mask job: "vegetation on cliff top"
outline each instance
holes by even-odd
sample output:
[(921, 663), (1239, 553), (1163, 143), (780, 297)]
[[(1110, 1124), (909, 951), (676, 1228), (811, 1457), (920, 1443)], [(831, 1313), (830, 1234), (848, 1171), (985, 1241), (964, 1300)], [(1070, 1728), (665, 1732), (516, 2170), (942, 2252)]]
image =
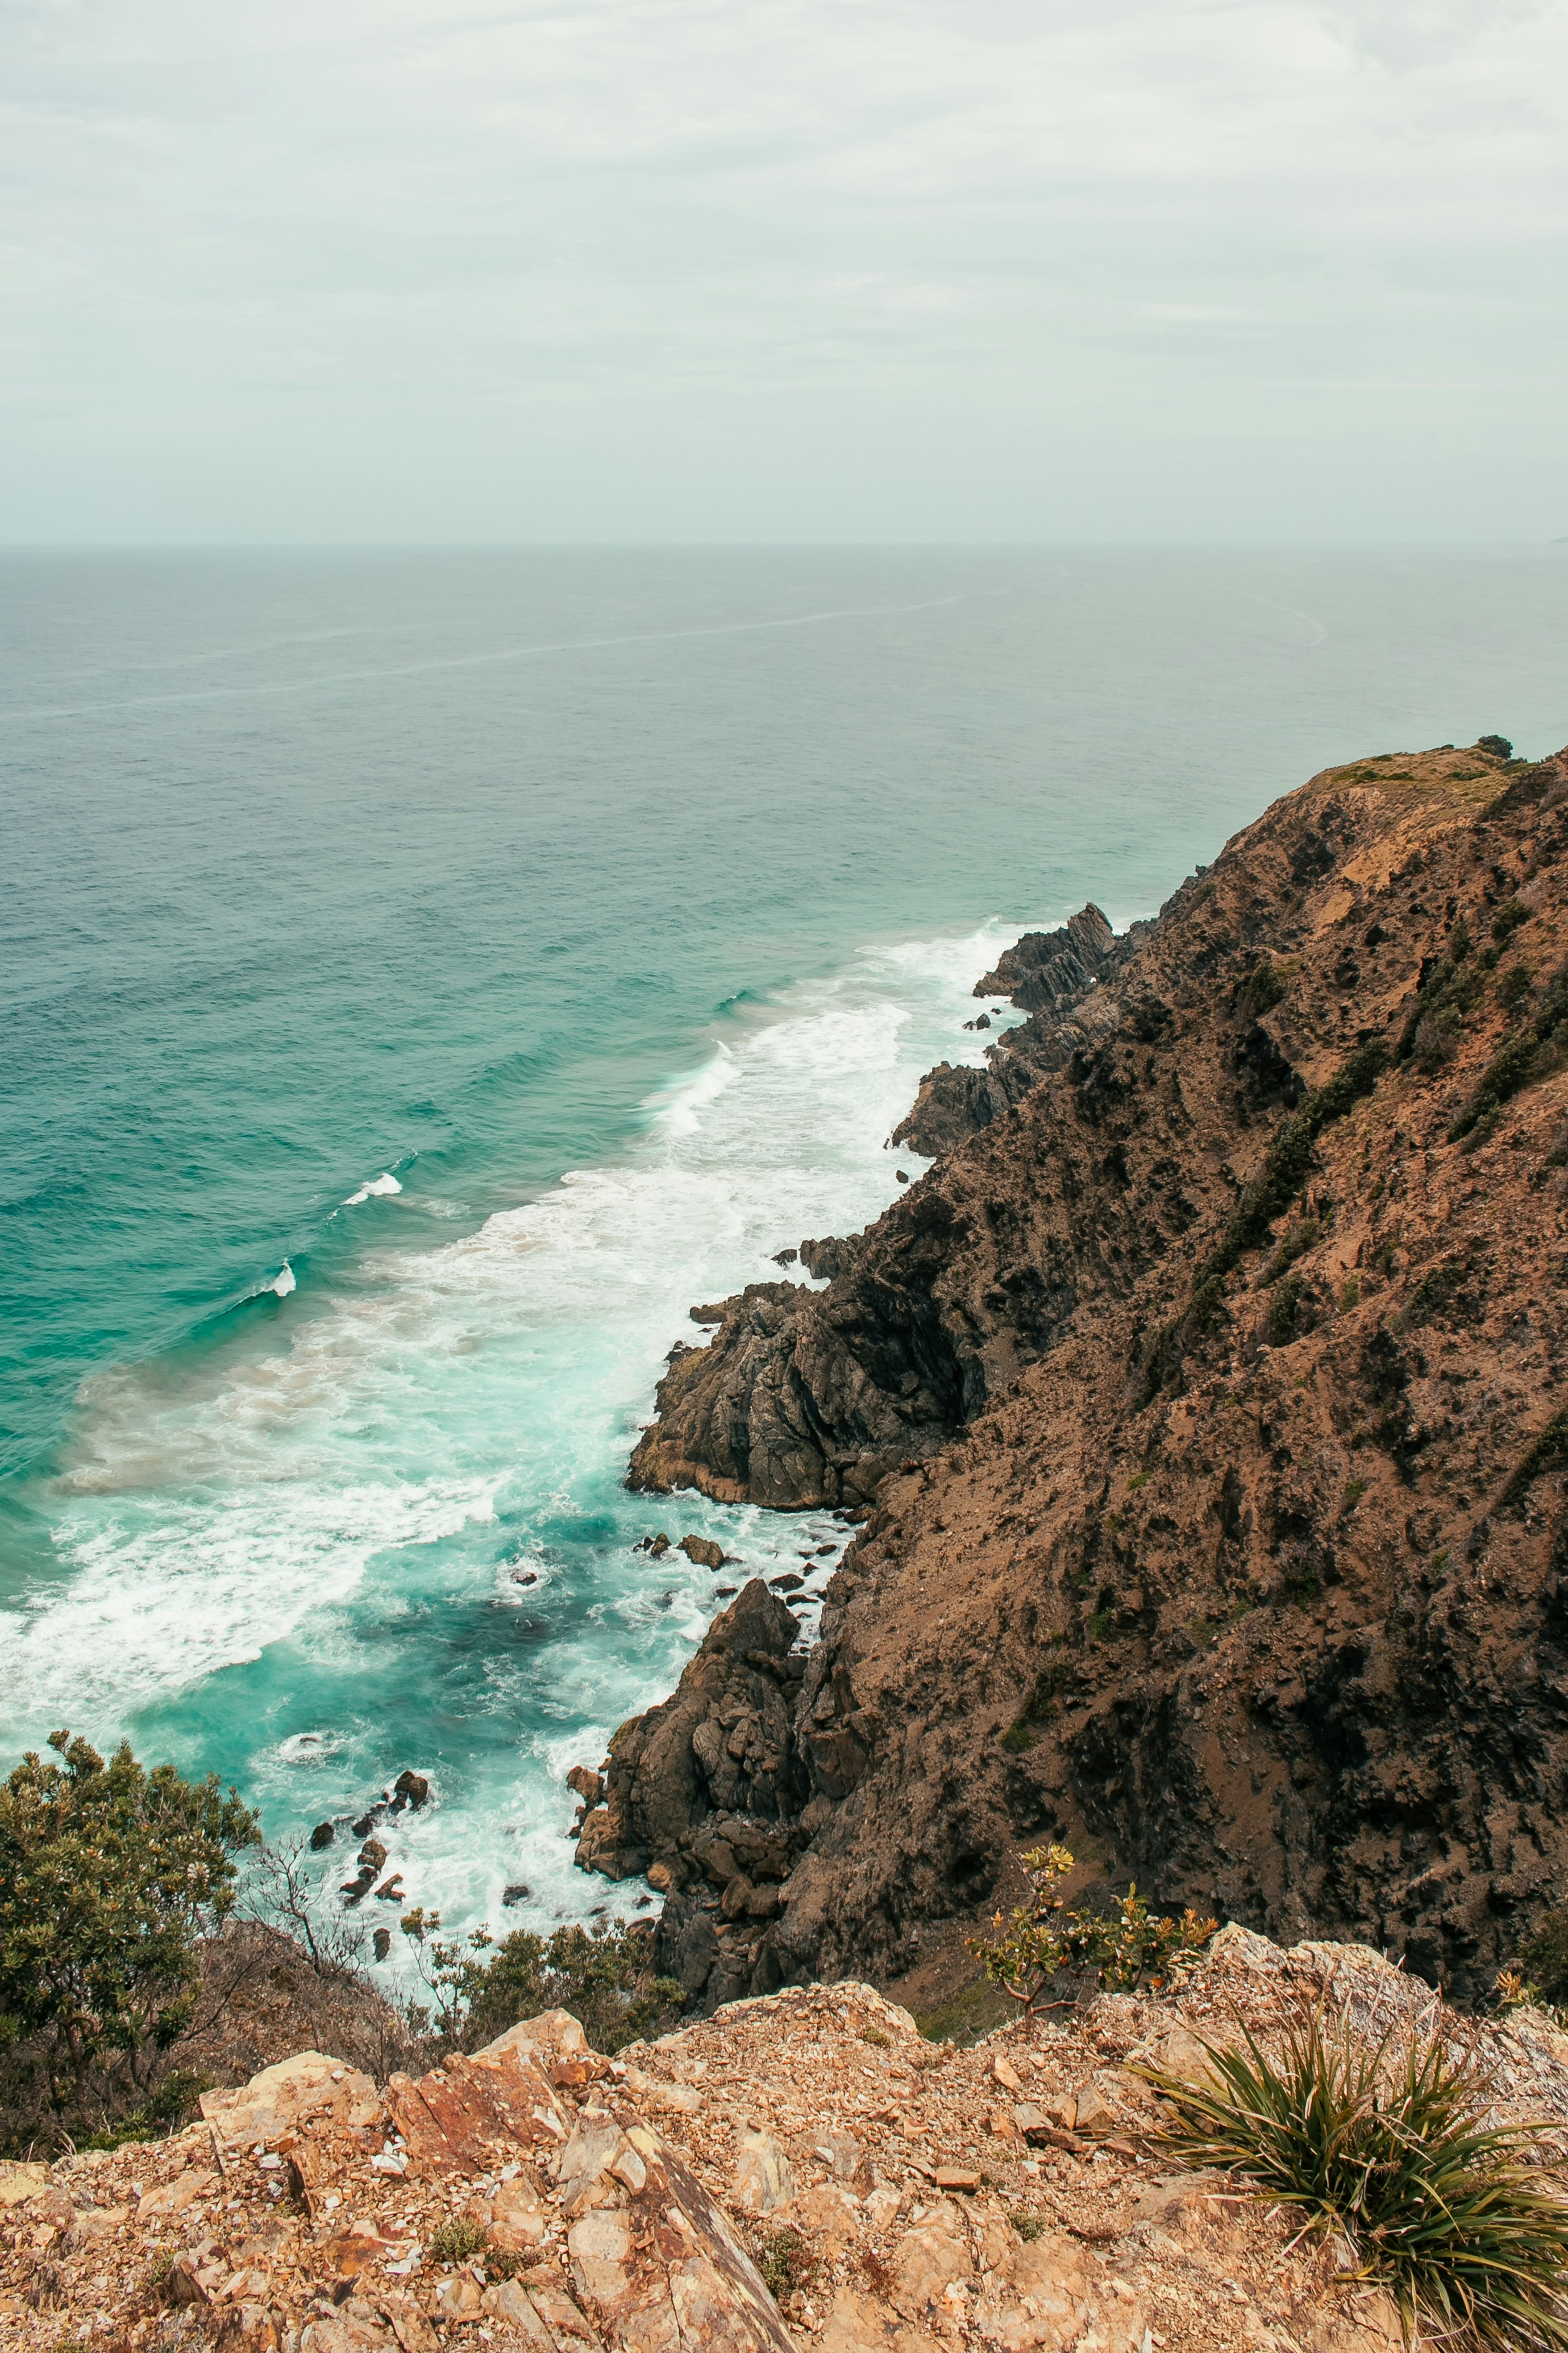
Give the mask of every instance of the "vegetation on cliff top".
[[(1077, 1866), (1070, 1852), (1055, 1844), (1026, 1852), (1021, 1860), (1030, 1883), (1029, 1903), (994, 1918), (994, 1937), (966, 1940), (990, 1979), (1029, 2014), (1041, 2008), (1064, 2008), (1077, 2000), (1084, 1979), (1110, 1990), (1131, 1990), (1144, 1985), (1157, 1990), (1179, 1980), (1196, 1965), (1220, 1924), (1188, 1908), (1178, 1919), (1154, 1915), (1133, 1884), (1108, 1915), (1068, 1909), (1058, 1889)], [(1065, 1974), (1073, 1981), (1059, 2000), (1045, 2000)]]
[(60, 1730), (48, 1738), (58, 1764), (30, 1751), (0, 1789), (0, 2135), (7, 2145), (101, 2133), (127, 2110), (155, 2122), (178, 2115), (192, 2094), (192, 2080), (171, 2077), (163, 2057), (192, 2020), (200, 1982), (199, 1941), (217, 1930), (235, 1905), (236, 1856), (260, 1840), (256, 1820), (232, 1790), (226, 1797), (215, 1777), (192, 1784), (166, 1764), (146, 1771), (125, 1745), (107, 1762), (83, 1740)]

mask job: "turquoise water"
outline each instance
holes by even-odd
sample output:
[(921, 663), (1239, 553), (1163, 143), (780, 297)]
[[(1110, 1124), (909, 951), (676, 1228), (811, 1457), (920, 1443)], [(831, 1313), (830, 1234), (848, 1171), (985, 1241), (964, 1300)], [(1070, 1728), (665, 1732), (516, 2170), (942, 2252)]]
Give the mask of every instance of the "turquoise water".
[(689, 1303), (775, 1271), (773, 1251), (871, 1219), (897, 1189), (886, 1137), (931, 1060), (977, 1054), (970, 987), (1000, 941), (1096, 897), (1120, 923), (1152, 907), (1275, 794), (1342, 756), (1501, 730), (1537, 753), (1568, 736), (1568, 562), (1536, 554), (1112, 554), (1010, 551), (26, 555), (0, 559), (0, 755), (5, 770), (3, 1265), (0, 1690), (6, 1759), (60, 1723), (232, 1778), (279, 1831), (363, 1803), (406, 1763), (433, 1774), (438, 1797), (394, 1852), (410, 1899), (499, 1926), (503, 1885), (533, 1889), (510, 1923), (583, 1914), (605, 1891), (571, 1869), (563, 1772), (670, 1683), (730, 1579), (634, 1553), (645, 1534), (700, 1530), (769, 1574), (836, 1534), (833, 1524), (628, 1495), (624, 1462)]

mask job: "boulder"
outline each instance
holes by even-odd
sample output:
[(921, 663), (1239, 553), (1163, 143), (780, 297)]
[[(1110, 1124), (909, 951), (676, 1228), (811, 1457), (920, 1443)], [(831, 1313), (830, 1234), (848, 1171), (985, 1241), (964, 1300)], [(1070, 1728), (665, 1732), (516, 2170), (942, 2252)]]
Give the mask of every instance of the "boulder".
[(201, 2113), (210, 2126), (218, 2159), (225, 2171), (258, 2148), (275, 2149), (286, 2136), (325, 2126), (367, 2138), (385, 2119), (382, 2100), (369, 2076), (326, 2054), (309, 2050), (259, 2073), (237, 2090), (205, 2092), (199, 2099)]
[(50, 2186), (49, 2168), (37, 2163), (0, 2160), (0, 2210), (19, 2205), (41, 2195)]
[(723, 1566), (725, 1557), (721, 1546), (693, 1534), (689, 1534), (681, 1538), (679, 1547), (694, 1565), (716, 1571)]
[[(795, 1819), (806, 1788), (795, 1746), (790, 1707), (805, 1668), (791, 1658), (797, 1633), (795, 1619), (759, 1579), (752, 1579), (711, 1626), (668, 1702), (621, 1725), (612, 1740), (605, 1777), (605, 1805), (590, 1810), (578, 1835), (577, 1863), (613, 1879), (642, 1873), (655, 1862), (666, 1865), (673, 1886), (689, 1876), (684, 1850), (698, 1834), (709, 1833), (708, 1854), (714, 1852), (709, 1825), (720, 1814), (755, 1823), (773, 1845), (773, 1865), (747, 1874), (782, 1878), (795, 1849), (779, 1826)], [(743, 1857), (700, 1865), (721, 1885), (746, 1862)]]
[(739, 2136), (737, 2158), (732, 2176), (731, 2201), (744, 2211), (763, 2215), (789, 2203), (795, 2195), (795, 2179), (784, 2143), (763, 2131), (745, 2130)]
[(582, 1799), (587, 1808), (591, 1810), (602, 1802), (605, 1788), (603, 1774), (580, 1764), (570, 1768), (565, 1778), (567, 1787)]
[(916, 2324), (905, 2320), (868, 2295), (844, 2285), (837, 2289), (822, 2331), (813, 2341), (819, 2353), (939, 2353), (938, 2340)]
[(310, 1833), (310, 1845), (312, 1852), (321, 1852), (332, 1843), (335, 1837), (335, 1826), (330, 1820), (317, 1824)]
[[(394, 2074), (387, 2086), (387, 2105), (405, 2145), (409, 2174), (423, 2178), (481, 2173), (512, 2159), (520, 2149), (552, 2153), (566, 2145), (570, 2120), (538, 2059), (549, 2042), (528, 2039), (527, 2030), (542, 2026), (543, 2021), (527, 2021), (471, 2056), (455, 2055), (415, 2083), (405, 2074)], [(581, 2037), (576, 2021), (565, 2021)]]
[(722, 2214), (681, 2159), (653, 2130), (630, 2116), (584, 2109), (560, 2166), (563, 2210), (572, 2215), (567, 2243), (577, 2301), (619, 2353), (677, 2353), (677, 2348), (700, 2345), (706, 2353), (795, 2353), (767, 2288)]
[(212, 2171), (192, 2167), (170, 2181), (150, 2189), (140, 2200), (137, 2211), (139, 2219), (178, 2213), (221, 2192), (220, 2176)]
[(484, 2315), (483, 2290), (472, 2273), (466, 2269), (459, 2269), (438, 2279), (435, 2287), (433, 2302), (433, 2318), (447, 2324), (479, 2323)]

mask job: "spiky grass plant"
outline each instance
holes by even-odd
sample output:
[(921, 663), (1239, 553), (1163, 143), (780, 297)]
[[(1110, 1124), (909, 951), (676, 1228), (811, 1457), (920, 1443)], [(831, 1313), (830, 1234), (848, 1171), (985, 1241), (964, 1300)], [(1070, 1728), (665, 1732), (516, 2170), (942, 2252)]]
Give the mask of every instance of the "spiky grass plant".
[(1408, 2339), (1423, 2329), (1515, 2353), (1568, 2353), (1568, 2203), (1550, 2191), (1538, 2167), (1525, 2160), (1537, 2137), (1528, 2126), (1488, 2126), (1488, 2082), (1470, 2059), (1451, 2057), (1439, 2033), (1390, 2031), (1375, 2042), (1358, 2039), (1346, 2021), (1330, 2026), (1319, 2008), (1294, 2020), (1278, 2062), (1248, 2032), (1241, 2050), (1208, 2046), (1210, 2073), (1194, 2084), (1152, 2066), (1136, 2071), (1176, 2111), (1164, 2145), (1184, 2165), (1225, 2169), (1348, 2243), (1362, 2275), (1378, 2281), (1394, 2295)]

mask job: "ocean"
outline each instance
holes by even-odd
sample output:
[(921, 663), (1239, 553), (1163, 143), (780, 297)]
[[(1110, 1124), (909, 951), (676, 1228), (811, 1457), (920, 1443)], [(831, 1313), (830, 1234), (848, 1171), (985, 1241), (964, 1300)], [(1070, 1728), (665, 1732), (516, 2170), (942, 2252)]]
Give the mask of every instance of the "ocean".
[[(1536, 754), (1568, 737), (1568, 557), (1563, 551), (1163, 553), (1005, 550), (16, 554), (0, 558), (0, 748), (7, 885), (0, 923), (4, 1322), (0, 1389), (0, 1770), (59, 1725), (234, 1783), (280, 1838), (367, 1803), (406, 1765), (431, 1776), (436, 1798), (392, 1842), (407, 1896), (458, 1926), (542, 1926), (636, 1899), (573, 1868), (566, 1768), (597, 1761), (616, 1723), (668, 1692), (717, 1607), (743, 1574), (809, 1571), (801, 1620), (808, 1637), (837, 1523), (626, 1493), (625, 1462), (690, 1304), (779, 1273), (774, 1253), (869, 1221), (923, 1164), (886, 1141), (932, 1060), (980, 1058), (972, 987), (1001, 944), (1096, 898), (1118, 925), (1146, 913), (1279, 793), (1342, 758), (1500, 731)], [(718, 1538), (738, 1565), (720, 1574), (636, 1549), (658, 1530)]]

